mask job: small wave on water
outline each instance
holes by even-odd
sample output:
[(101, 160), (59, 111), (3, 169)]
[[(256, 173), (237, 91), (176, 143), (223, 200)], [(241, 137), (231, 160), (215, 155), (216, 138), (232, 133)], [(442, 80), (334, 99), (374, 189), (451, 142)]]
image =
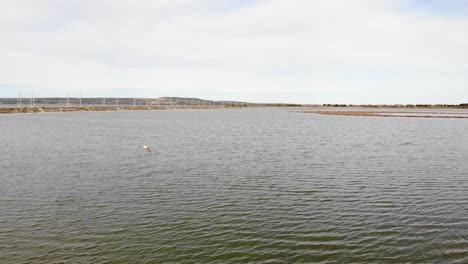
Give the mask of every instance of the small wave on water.
[[(466, 122), (444, 119), (343, 118), (334, 116), (308, 115), (276, 109), (232, 110), (202, 111), (126, 112), (48, 114), (1, 119), (2, 141), (0, 167), (4, 169), (0, 174), (0, 263), (468, 263), (468, 180), (467, 176), (468, 138)], [(141, 148), (141, 142), (154, 146), (155, 153), (148, 155)]]

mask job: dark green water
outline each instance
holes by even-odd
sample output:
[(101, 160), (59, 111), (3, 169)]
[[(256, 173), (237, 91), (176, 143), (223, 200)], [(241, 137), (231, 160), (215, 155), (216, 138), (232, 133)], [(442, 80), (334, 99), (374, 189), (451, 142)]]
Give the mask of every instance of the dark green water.
[[(468, 120), (326, 116), (290, 112), (283, 109), (233, 109), (229, 110), (206, 110), (21, 114), (0, 116), (0, 263), (468, 263)], [(150, 145), (154, 153), (146, 153), (141, 145)]]

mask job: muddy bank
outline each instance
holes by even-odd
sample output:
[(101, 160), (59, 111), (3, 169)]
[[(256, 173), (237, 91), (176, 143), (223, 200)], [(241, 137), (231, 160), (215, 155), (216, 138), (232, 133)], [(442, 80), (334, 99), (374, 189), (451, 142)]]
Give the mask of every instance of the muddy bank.
[(303, 113), (310, 113), (324, 115), (352, 116), (359, 116), (382, 117), (401, 117), (424, 118), (468, 118), (468, 113), (467, 115), (457, 114), (452, 114), (452, 115), (444, 113), (440, 113), (436, 114), (432, 113), (400, 112), (394, 112), (360, 111), (323, 111), (317, 110), (319, 111), (303, 111)]

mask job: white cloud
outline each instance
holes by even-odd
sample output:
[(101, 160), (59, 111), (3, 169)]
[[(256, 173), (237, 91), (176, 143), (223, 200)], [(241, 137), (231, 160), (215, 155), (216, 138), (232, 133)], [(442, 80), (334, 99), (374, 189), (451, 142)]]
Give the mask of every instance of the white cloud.
[[(334, 0), (312, 1), (261, 0), (257, 1), (235, 0), (209, 0), (109, 1), (10, 0), (0, 2), (0, 95), (9, 93), (3, 87), (18, 88), (26, 91), (34, 88), (43, 96), (83, 93), (89, 96), (127, 96), (133, 94), (137, 96), (199, 96), (216, 99), (235, 99), (251, 101), (278, 101), (308, 103), (457, 103), (468, 101), (468, 49), (468, 35), (464, 33), (468, 27), (468, 17), (459, 13), (449, 14), (461, 1), (438, 2), (437, 9), (423, 5), (408, 5), (409, 1), (397, 0)], [(443, 8), (444, 12), (439, 15), (436, 11)]]

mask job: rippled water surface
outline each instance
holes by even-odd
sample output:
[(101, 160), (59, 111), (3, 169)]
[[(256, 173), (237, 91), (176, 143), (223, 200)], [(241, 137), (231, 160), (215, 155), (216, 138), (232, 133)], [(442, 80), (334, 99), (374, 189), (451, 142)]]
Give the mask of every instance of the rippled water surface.
[[(294, 112), (289, 109), (228, 109), (222, 110), (146, 111), (52, 113), (0, 115), (0, 263), (385, 263), (468, 263), (468, 121), (461, 119), (440, 119), (327, 116)], [(141, 145), (151, 145), (153, 153), (145, 152)]]

